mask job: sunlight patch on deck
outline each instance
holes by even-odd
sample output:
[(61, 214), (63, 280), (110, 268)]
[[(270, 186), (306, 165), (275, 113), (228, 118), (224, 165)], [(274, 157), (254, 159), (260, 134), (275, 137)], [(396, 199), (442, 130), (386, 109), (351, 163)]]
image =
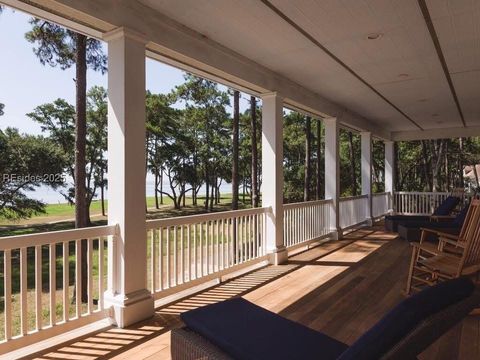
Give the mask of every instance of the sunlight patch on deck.
[(324, 264), (330, 261), (338, 263), (340, 262), (353, 263), (360, 261), (378, 249), (383, 245), (387, 243), (386, 241), (359, 240), (353, 243), (317, 260), (322, 262)]

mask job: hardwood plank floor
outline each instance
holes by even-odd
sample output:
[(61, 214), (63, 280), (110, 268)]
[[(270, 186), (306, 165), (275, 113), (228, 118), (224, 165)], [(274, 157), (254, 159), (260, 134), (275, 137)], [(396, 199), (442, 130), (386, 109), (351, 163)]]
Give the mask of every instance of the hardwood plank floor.
[[(108, 328), (28, 357), (30, 359), (74, 359), (78, 360), (109, 359), (170, 359), (170, 330), (181, 325), (179, 314), (190, 309), (237, 296), (241, 296), (281, 315), (327, 334), (348, 344), (352, 343), (397, 303), (402, 300), (410, 253), (409, 244), (390, 233), (385, 233), (380, 226), (364, 228), (348, 234), (343, 240), (330, 242), (292, 256), (286, 265), (265, 267), (206, 290), (157, 310), (153, 318), (126, 329)], [(421, 359), (464, 360), (480, 359), (480, 316), (470, 316), (421, 354)]]

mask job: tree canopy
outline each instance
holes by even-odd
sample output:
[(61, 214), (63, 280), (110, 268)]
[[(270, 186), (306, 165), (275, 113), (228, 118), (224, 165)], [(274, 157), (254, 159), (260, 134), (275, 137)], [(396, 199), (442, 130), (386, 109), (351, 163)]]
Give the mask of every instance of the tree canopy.
[[(90, 89), (87, 94), (87, 126), (86, 149), (86, 163), (87, 175), (86, 179), (87, 197), (87, 206), (89, 206), (99, 188), (105, 185), (104, 175), (107, 171), (106, 155), (107, 145), (107, 98), (106, 89), (96, 86)], [(76, 112), (74, 106), (70, 104), (65, 100), (60, 98), (51, 103), (44, 104), (36, 107), (32, 112), (26, 115), (41, 125), (41, 129), (44, 133), (46, 137), (58, 146), (64, 158), (64, 170), (73, 180), (75, 177), (75, 162), (74, 153)], [(66, 192), (61, 192), (68, 202), (74, 203), (74, 187), (69, 187)]]
[(0, 217), (11, 219), (27, 218), (45, 211), (45, 205), (42, 201), (31, 199), (26, 192), (34, 190), (43, 184), (56, 189), (62, 185), (64, 180), (63, 173), (64, 156), (54, 142), (41, 136), (20, 134), (16, 129), (8, 128), (4, 131), (0, 131), (0, 172), (2, 176), (0, 183)]

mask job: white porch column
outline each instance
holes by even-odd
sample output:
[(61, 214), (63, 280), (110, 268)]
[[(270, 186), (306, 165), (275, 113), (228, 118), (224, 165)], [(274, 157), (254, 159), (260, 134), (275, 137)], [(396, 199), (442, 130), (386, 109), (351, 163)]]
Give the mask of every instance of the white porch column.
[(385, 173), (384, 177), (385, 181), (385, 192), (389, 193), (389, 211), (393, 211), (393, 201), (394, 183), (395, 179), (394, 178), (395, 166), (394, 145), (394, 141), (384, 141), (385, 151)]
[(340, 130), (338, 120), (335, 118), (327, 118), (323, 120), (325, 128), (325, 199), (332, 199), (333, 203), (332, 207), (330, 209), (330, 230), (335, 232), (335, 237), (338, 239), (342, 238), (342, 230), (340, 227), (340, 210), (339, 206), (340, 192), (340, 161), (339, 150)]
[(362, 195), (368, 195), (366, 212), (367, 222), (371, 225), (373, 224), (372, 209), (372, 136), (370, 132), (361, 132), (361, 179)]
[(105, 302), (113, 306), (113, 322), (121, 328), (152, 316), (154, 312), (154, 304), (152, 296), (146, 288), (146, 255), (145, 172), (145, 43), (141, 36), (126, 29), (121, 28), (108, 33), (105, 38), (108, 44), (108, 218), (109, 224), (118, 224), (119, 234), (109, 245), (109, 275), (111, 279), (108, 290), (105, 295)]
[(263, 176), (262, 189), (262, 206), (267, 207), (271, 207), (272, 213), (267, 217), (266, 234), (267, 251), (271, 254), (271, 262), (275, 264), (280, 264), (287, 261), (287, 252), (283, 240), (283, 98), (276, 93), (271, 93), (262, 95), (263, 106), (262, 111), (262, 172)]

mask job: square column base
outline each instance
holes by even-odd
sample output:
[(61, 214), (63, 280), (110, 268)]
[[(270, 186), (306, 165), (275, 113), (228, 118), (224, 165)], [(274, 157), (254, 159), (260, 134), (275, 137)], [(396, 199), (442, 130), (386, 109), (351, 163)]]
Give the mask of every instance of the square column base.
[(333, 240), (341, 240), (343, 237), (343, 229), (341, 228), (336, 228), (331, 230), (332, 235), (331, 236)]
[(154, 300), (151, 294), (148, 290), (144, 289), (127, 295), (116, 295), (112, 296), (112, 294), (106, 293), (104, 298), (105, 306), (111, 306), (110, 320), (112, 324), (122, 328), (126, 327), (138, 322), (149, 318), (154, 315)]
[(288, 252), (285, 246), (284, 246), (277, 248), (270, 253), (269, 254), (269, 261), (271, 264), (278, 265), (284, 264), (288, 262)]

